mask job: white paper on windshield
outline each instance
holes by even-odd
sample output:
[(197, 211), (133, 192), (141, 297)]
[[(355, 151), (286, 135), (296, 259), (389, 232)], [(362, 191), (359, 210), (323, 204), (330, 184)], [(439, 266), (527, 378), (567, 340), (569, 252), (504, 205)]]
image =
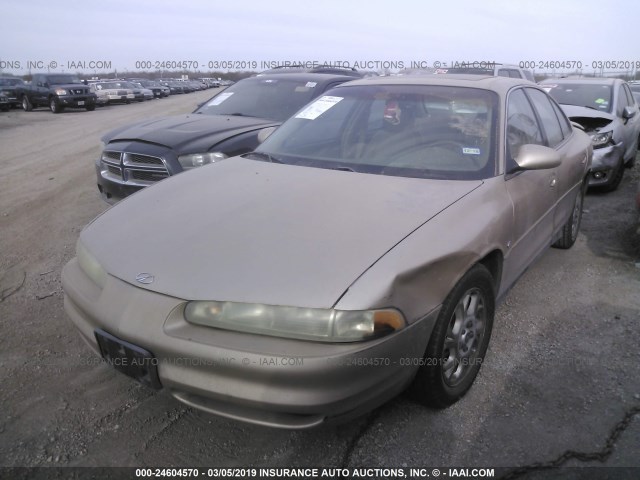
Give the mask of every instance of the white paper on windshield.
[(313, 88), (317, 85), (317, 82), (308, 82), (304, 85), (306, 86), (304, 87)]
[(329, 96), (322, 96), (298, 114), (297, 114), (295, 118), (314, 120), (315, 119), (334, 106), (343, 99), (343, 97)]
[(478, 148), (462, 148), (463, 154), (470, 155), (480, 155), (481, 153), (480, 149)]
[(227, 93), (222, 93), (213, 98), (207, 105), (209, 106), (213, 106), (218, 105), (222, 103), (231, 96), (232, 96), (234, 92), (225, 92)]

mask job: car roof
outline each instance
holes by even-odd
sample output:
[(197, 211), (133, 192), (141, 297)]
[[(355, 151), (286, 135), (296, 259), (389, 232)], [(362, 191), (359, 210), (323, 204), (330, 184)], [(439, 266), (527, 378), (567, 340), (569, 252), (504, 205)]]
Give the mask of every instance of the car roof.
[(539, 83), (546, 84), (593, 84), (608, 85), (612, 85), (623, 82), (623, 80), (617, 78), (601, 77), (563, 77), (565, 78), (553, 79), (545, 79)]
[(277, 67), (263, 71), (258, 75), (277, 73), (287, 73), (285, 74), (295, 73), (331, 74), (359, 78), (365, 77), (363, 73), (354, 68), (335, 66), (320, 66), (312, 68), (307, 68), (301, 65), (292, 65), (290, 66), (283, 66)]
[(491, 90), (501, 94), (505, 94), (514, 87), (519, 85), (531, 87), (537, 87), (531, 81), (524, 79), (486, 75), (460, 74), (450, 74), (444, 75), (427, 74), (423, 75), (401, 76), (369, 77), (352, 81), (347, 84), (340, 87), (345, 88), (358, 85), (423, 85), (446, 86), (476, 88)]
[(280, 73), (262, 73), (248, 78), (253, 79), (259, 79), (263, 80), (274, 79), (286, 80), (288, 79), (299, 82), (306, 81), (324, 84), (336, 81), (346, 82), (359, 79), (360, 77), (355, 78), (352, 76), (340, 74), (303, 72), (291, 72), (284, 71)]

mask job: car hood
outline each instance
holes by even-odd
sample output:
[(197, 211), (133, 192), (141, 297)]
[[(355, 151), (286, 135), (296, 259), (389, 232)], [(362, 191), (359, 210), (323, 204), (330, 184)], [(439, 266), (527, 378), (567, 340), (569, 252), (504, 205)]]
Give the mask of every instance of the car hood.
[[(268, 163), (235, 157), (170, 178), (132, 195), (101, 215), (82, 232), (81, 241), (108, 273), (138, 287), (189, 300), (221, 300), (325, 308), (331, 307), (358, 277), (381, 257), (416, 229), (450, 205), (481, 185), (482, 181), (446, 181), (392, 177)], [(144, 285), (134, 280), (140, 272), (154, 276), (153, 284)]]
[(171, 148), (182, 153), (188, 153), (185, 149), (193, 149), (194, 153), (204, 148), (206, 150), (217, 143), (232, 136), (271, 126), (278, 126), (278, 122), (261, 118), (237, 116), (190, 114), (147, 120), (109, 132), (101, 139), (106, 143), (137, 140)]
[(563, 104), (561, 106), (566, 115), (570, 118), (578, 117), (591, 118), (599, 118), (606, 119), (612, 121), (617, 118), (608, 112), (600, 111), (585, 107)]
[(52, 83), (51, 88), (75, 89), (84, 88), (88, 90), (89, 86), (81, 83), (70, 83), (68, 84), (53, 84)]

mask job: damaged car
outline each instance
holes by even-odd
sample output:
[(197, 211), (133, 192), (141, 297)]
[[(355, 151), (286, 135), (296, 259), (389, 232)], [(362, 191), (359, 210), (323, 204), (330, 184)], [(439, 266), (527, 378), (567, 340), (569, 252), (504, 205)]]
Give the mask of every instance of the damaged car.
[(530, 81), (499, 77), (435, 75), (426, 77), (372, 77), (342, 84), (322, 94), (280, 126), (253, 152), (215, 162), (168, 179), (132, 195), (99, 216), (80, 233), (75, 257), (63, 268), (64, 308), (85, 342), (110, 365), (154, 389), (163, 389), (189, 406), (233, 419), (274, 427), (301, 429), (364, 414), (410, 386), (414, 396), (426, 405), (443, 409), (466, 395), (480, 369), (489, 344), (496, 304), (547, 247), (570, 248), (578, 237), (592, 149), (590, 137), (572, 125), (551, 97)]
[(634, 165), (640, 139), (640, 109), (627, 83), (619, 79), (597, 77), (599, 78), (576, 78), (548, 79), (540, 82), (541, 86), (559, 103), (570, 120), (580, 125), (591, 138), (594, 149), (593, 163), (588, 186), (599, 187), (607, 192), (617, 189), (623, 177), (625, 169)]

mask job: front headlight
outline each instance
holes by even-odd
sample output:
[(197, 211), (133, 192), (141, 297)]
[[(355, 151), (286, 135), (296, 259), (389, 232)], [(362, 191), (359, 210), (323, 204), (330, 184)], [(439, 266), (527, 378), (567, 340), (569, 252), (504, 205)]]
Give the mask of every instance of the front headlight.
[(104, 288), (107, 278), (107, 273), (92, 254), (88, 251), (79, 238), (76, 247), (76, 254), (80, 268), (92, 281), (100, 287)]
[(55, 92), (56, 95), (61, 96), (66, 95), (69, 93), (64, 89), (56, 89)]
[(350, 311), (241, 303), (209, 301), (193, 301), (186, 304), (184, 315), (187, 322), (195, 324), (228, 330), (282, 337), (325, 342), (357, 342), (383, 336), (404, 328), (406, 324), (404, 317), (399, 311), (392, 309)]
[(179, 155), (178, 160), (184, 170), (188, 169), (198, 167), (218, 161), (228, 157), (227, 155), (221, 152), (210, 152), (208, 153), (193, 154), (180, 156)]
[(591, 135), (591, 139), (593, 147), (595, 148), (604, 146), (612, 140), (613, 131), (607, 131), (609, 132), (596, 133)]

